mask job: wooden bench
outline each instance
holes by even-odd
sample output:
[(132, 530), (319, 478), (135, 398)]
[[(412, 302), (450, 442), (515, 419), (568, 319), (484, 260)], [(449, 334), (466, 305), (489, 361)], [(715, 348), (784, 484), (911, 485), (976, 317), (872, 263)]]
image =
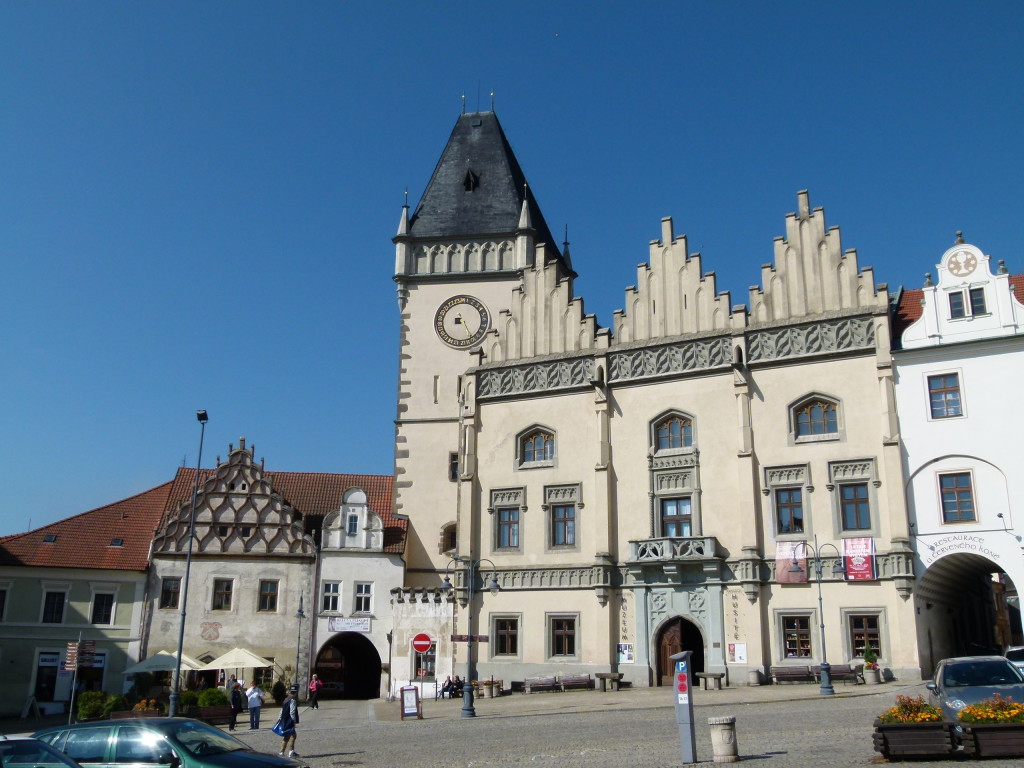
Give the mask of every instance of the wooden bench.
[(809, 666), (803, 666), (782, 666), (772, 667), (771, 673), (773, 679), (776, 684), (783, 682), (815, 682), (815, 677)]
[(584, 675), (571, 675), (559, 676), (557, 679), (558, 685), (563, 692), (570, 688), (578, 688), (589, 689), (592, 687), (590, 674)]
[(716, 690), (721, 690), (722, 686), (722, 681), (725, 673), (699, 672), (694, 675), (697, 679), (703, 682), (703, 686), (705, 690), (710, 690), (711, 685)]
[(618, 691), (620, 687), (620, 682), (624, 673), (608, 673), (595, 673), (595, 677), (600, 691), (605, 692), (609, 686), (611, 691)]
[(211, 725), (226, 725), (230, 723), (231, 713), (231, 709), (230, 705), (219, 705), (215, 706), (202, 706), (198, 707), (198, 719)]
[[(844, 684), (852, 682), (855, 684), (860, 684), (865, 682), (863, 674), (863, 664), (854, 665), (844, 664), (839, 664), (835, 665), (830, 665), (830, 677), (832, 681), (842, 680)], [(818, 667), (816, 674), (820, 681), (820, 667)]]
[(535, 691), (558, 690), (558, 685), (554, 676), (540, 677), (526, 678), (523, 683), (524, 689), (524, 693), (528, 694)]

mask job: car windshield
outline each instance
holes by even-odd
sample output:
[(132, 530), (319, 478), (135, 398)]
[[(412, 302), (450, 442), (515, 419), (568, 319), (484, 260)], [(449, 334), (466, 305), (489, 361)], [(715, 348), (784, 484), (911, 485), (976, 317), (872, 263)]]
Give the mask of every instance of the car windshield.
[(214, 727), (201, 722), (189, 720), (170, 723), (166, 732), (171, 739), (191, 754), (197, 756), (220, 754), (235, 751), (248, 749), (247, 745)]
[(947, 664), (943, 673), (943, 685), (947, 687), (980, 686), (990, 686), (1006, 684), (1017, 684), (1024, 681), (1014, 665), (1003, 659), (987, 659)]
[(77, 763), (61, 753), (37, 740), (29, 739), (7, 740), (0, 741), (0, 765), (4, 768), (36, 768), (40, 766), (54, 766), (58, 768), (80, 768)]

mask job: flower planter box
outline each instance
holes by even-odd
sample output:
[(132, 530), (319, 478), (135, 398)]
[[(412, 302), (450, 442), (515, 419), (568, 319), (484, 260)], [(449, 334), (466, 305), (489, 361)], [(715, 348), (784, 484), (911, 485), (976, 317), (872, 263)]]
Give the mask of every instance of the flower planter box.
[(961, 723), (963, 730), (962, 742), (965, 754), (984, 758), (989, 757), (1024, 756), (1024, 723), (997, 723), (975, 724)]
[(874, 750), (890, 760), (948, 755), (954, 750), (953, 724), (949, 721), (917, 723), (904, 723), (888, 724), (876, 719), (874, 723)]

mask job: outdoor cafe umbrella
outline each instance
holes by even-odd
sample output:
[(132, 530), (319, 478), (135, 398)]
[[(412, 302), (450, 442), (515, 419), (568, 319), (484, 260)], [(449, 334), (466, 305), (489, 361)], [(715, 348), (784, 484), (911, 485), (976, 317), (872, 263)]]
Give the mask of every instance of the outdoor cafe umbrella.
[[(169, 651), (161, 651), (152, 655), (140, 662), (125, 669), (122, 674), (131, 674), (145, 672), (173, 671), (177, 665), (177, 654)], [(182, 653), (181, 662), (181, 668), (185, 670), (198, 670), (204, 667), (202, 663)]]
[(210, 670), (271, 667), (274, 663), (244, 648), (235, 648), (204, 665), (200, 665), (200, 670)]

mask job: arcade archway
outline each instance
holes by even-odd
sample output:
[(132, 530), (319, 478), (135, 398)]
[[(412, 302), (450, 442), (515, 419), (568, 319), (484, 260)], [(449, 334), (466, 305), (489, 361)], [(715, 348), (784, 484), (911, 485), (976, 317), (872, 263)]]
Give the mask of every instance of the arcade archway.
[(669, 657), (684, 650), (692, 651), (691, 666), (693, 673), (703, 672), (705, 668), (703, 636), (696, 625), (684, 618), (677, 616), (665, 622), (657, 632), (657, 659), (656, 680), (658, 686), (672, 685), (675, 666)]
[(314, 670), (324, 684), (321, 695), (325, 697), (334, 697), (350, 699), (370, 699), (379, 697), (381, 680), (381, 659), (374, 645), (362, 633), (344, 632), (335, 635), (322, 646), (316, 658)]
[(983, 555), (959, 552), (941, 558), (928, 567), (915, 586), (915, 608), (918, 620), (918, 645), (922, 675), (928, 678), (939, 660), (954, 656), (989, 654), (1001, 654), (1007, 645), (1020, 643), (1022, 636), (1020, 604), (1016, 587), (999, 565)]

